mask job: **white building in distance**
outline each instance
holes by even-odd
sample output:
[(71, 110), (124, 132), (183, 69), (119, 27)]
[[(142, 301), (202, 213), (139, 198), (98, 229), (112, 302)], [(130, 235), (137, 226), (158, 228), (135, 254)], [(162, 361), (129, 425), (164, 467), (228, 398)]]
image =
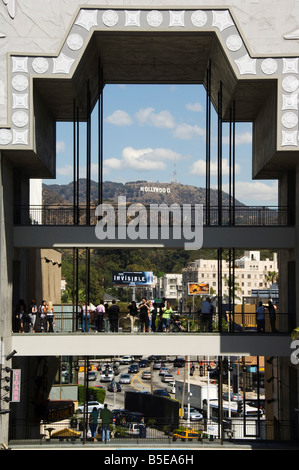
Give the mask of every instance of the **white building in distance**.
[[(247, 297), (252, 295), (252, 290), (269, 288), (273, 281), (268, 280), (269, 272), (274, 272), (278, 273), (278, 268), (277, 253), (273, 253), (273, 259), (260, 260), (260, 251), (245, 251), (242, 258), (235, 260), (235, 294), (238, 298), (234, 299), (236, 303), (241, 303), (243, 297)], [(214, 260), (198, 259), (182, 270), (182, 307), (183, 311), (187, 312), (188, 286), (189, 283), (204, 283), (209, 284), (210, 294), (217, 295), (218, 289), (218, 260)], [(229, 266), (228, 261), (222, 259), (222, 291), (223, 299), (228, 298), (229, 292), (228, 293)]]
[(166, 298), (173, 306), (177, 305), (178, 307), (182, 298), (182, 274), (174, 273), (170, 274), (164, 274), (162, 278), (157, 279), (156, 290), (156, 297), (161, 298)]

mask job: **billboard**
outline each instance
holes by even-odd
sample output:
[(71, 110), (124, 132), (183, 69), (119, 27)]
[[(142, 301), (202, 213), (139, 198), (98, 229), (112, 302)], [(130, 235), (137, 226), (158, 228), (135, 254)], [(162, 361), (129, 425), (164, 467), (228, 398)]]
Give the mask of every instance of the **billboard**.
[(120, 286), (143, 286), (152, 285), (154, 281), (153, 280), (153, 272), (144, 271), (140, 272), (126, 272), (112, 271), (112, 280), (113, 284)]
[(209, 284), (207, 283), (188, 283), (188, 295), (208, 295), (209, 293)]

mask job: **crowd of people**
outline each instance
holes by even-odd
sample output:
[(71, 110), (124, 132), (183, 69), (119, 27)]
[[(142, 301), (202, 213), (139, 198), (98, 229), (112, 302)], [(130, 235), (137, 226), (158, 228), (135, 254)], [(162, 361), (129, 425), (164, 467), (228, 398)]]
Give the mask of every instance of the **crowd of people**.
[[(128, 312), (127, 316), (130, 320), (130, 329), (132, 333), (137, 329), (141, 332), (169, 332), (172, 324), (172, 331), (175, 327), (179, 331), (185, 329), (179, 320), (174, 318), (174, 313), (170, 304), (164, 297), (160, 303), (153, 302), (143, 297), (140, 303), (132, 301), (128, 307)], [(22, 333), (29, 332), (54, 332), (55, 320), (55, 314), (52, 302), (43, 300), (41, 305), (37, 306), (36, 300), (32, 299), (30, 305), (27, 307), (24, 300), (20, 299), (16, 307), (13, 322), (13, 332), (18, 332)], [(112, 300), (110, 305), (101, 300), (97, 306), (87, 305), (84, 301), (79, 311), (79, 328), (81, 327), (82, 332), (90, 332), (91, 318), (93, 321), (95, 331), (100, 332), (105, 331), (118, 332), (119, 326), (120, 309), (115, 300)], [(256, 310), (257, 331), (261, 333), (265, 332), (265, 315), (267, 309), (269, 314), (271, 330), (273, 332), (277, 332), (275, 307), (270, 300), (265, 307), (261, 301)], [(198, 312), (200, 320), (200, 331), (213, 332), (212, 325), (214, 310), (211, 299), (207, 297), (202, 300), (200, 308)]]
[(15, 314), (13, 320), (13, 331), (21, 333), (29, 332), (33, 333), (38, 332), (54, 332), (55, 320), (55, 314), (52, 302), (50, 301), (43, 300), (40, 306), (38, 306), (35, 299), (32, 299), (30, 304), (27, 308), (27, 306), (23, 299), (20, 299), (16, 307)]
[[(161, 303), (155, 303), (143, 297), (140, 303), (138, 304), (133, 300), (128, 307), (128, 316), (130, 319), (130, 328), (132, 333), (134, 332), (137, 319), (139, 323), (139, 328), (141, 332), (159, 331), (168, 332), (173, 311), (170, 304), (164, 297)], [(120, 310), (115, 300), (112, 300), (110, 305), (106, 304), (102, 301), (93, 309), (84, 302), (83, 303), (80, 312), (81, 327), (83, 332), (89, 332), (90, 327), (91, 315), (93, 313), (95, 327), (97, 332), (101, 332), (104, 327), (105, 331), (118, 332)], [(106, 321), (106, 325), (104, 325), (104, 318)]]

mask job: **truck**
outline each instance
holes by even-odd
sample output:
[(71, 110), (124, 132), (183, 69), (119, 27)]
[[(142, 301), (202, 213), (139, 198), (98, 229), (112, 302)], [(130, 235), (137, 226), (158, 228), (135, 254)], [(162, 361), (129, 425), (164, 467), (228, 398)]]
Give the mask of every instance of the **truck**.
[[(218, 389), (217, 385), (213, 384), (200, 383), (197, 381), (190, 379), (190, 384), (186, 383), (185, 382), (184, 404), (182, 405), (187, 406), (189, 402), (191, 407), (193, 407), (199, 410), (203, 410), (204, 400), (208, 402), (214, 399), (218, 399)], [(181, 402), (182, 402), (183, 388), (184, 381), (180, 380), (175, 380), (175, 398)], [(188, 395), (188, 387), (190, 392)]]

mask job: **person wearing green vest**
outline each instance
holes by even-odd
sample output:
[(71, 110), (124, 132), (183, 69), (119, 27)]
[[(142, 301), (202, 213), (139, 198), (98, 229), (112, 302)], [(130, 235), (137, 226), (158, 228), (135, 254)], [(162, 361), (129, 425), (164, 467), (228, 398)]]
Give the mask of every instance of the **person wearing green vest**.
[(112, 421), (112, 414), (108, 408), (106, 403), (105, 405), (104, 403), (104, 407), (100, 412), (100, 418), (102, 421), (102, 439), (103, 443), (106, 439), (107, 443), (110, 439), (110, 424)]
[(163, 308), (162, 312), (162, 327), (164, 332), (168, 332), (169, 330), (171, 314), (173, 313), (173, 311), (171, 307), (169, 302), (167, 302), (167, 306)]

